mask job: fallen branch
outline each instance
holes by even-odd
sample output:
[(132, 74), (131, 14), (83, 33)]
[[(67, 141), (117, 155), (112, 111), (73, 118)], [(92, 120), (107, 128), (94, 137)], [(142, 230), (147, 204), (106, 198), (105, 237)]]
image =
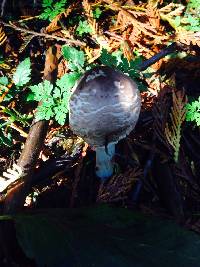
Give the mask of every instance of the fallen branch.
[[(4, 207), (4, 213), (8, 213), (10, 214), (14, 213), (22, 208), (27, 194), (29, 191), (34, 179), (34, 172), (39, 155), (43, 145), (44, 145), (44, 141), (48, 130), (49, 121), (45, 120), (41, 120), (33, 123), (31, 127), (23, 150), (19, 159), (17, 163), (18, 168), (20, 168), (19, 177), (21, 183), (18, 184), (10, 189), (7, 193), (5, 198)], [(44, 73), (44, 79), (51, 81), (56, 80), (57, 72), (57, 62), (56, 51), (50, 47), (47, 52)]]
[(140, 71), (144, 71), (145, 70), (150, 66), (154, 64), (166, 56), (179, 50), (184, 50), (185, 45), (184, 45), (180, 43), (179, 44), (175, 42), (172, 43), (172, 44), (162, 50), (158, 53), (147, 60), (141, 63), (140, 67), (139, 68)]
[(18, 31), (22, 32), (36, 36), (38, 36), (48, 39), (54, 39), (58, 41), (62, 41), (68, 44), (72, 44), (78, 46), (85, 46), (87, 45), (83, 42), (77, 40), (62, 38), (64, 37), (59, 37), (57, 36), (44, 33), (40, 33), (30, 30), (28, 30), (24, 28), (19, 27), (13, 24), (9, 24), (2, 21), (0, 21), (4, 26), (12, 28)]

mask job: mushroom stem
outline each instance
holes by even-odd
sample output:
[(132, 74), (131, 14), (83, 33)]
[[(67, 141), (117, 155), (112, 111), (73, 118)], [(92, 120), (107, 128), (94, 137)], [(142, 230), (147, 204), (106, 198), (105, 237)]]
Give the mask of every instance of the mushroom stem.
[(106, 147), (96, 147), (96, 174), (101, 180), (105, 180), (110, 177), (113, 173), (114, 165), (112, 161), (112, 159), (115, 153), (115, 143), (109, 143), (107, 146), (107, 152), (105, 148)]

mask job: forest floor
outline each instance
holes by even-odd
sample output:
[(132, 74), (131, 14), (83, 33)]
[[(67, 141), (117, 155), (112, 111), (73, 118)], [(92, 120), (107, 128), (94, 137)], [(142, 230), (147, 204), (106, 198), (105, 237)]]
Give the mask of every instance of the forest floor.
[[(109, 203), (113, 207), (122, 207), (148, 215), (172, 220), (200, 234), (200, 146), (200, 4), (199, 0), (181, 1), (116, 1), (106, 0), (80, 1), (53, 0), (33, 1), (14, 1), (3, 1), (1, 5), (0, 30), (0, 174), (0, 206), (3, 225), (0, 230), (7, 245), (0, 254), (0, 258), (5, 266), (35, 266), (34, 262), (29, 261), (20, 250), (14, 253), (9, 253), (17, 248), (13, 224), (8, 222), (17, 214), (24, 214), (42, 209), (58, 209), (58, 218), (64, 217), (60, 209), (89, 207), (93, 205)], [(115, 68), (127, 74), (136, 81), (141, 94), (142, 106), (140, 117), (135, 129), (128, 137), (117, 144), (115, 174), (106, 183), (102, 183), (95, 175), (95, 152), (79, 137), (75, 136), (69, 128), (68, 119), (68, 105), (71, 89), (79, 77), (88, 69), (102, 64)], [(33, 259), (40, 258), (37, 250), (34, 255), (31, 249), (24, 249), (28, 244), (24, 239), (20, 241), (27, 257)], [(43, 261), (40, 266), (55, 266)], [(4, 229), (11, 233), (5, 238)], [(19, 224), (20, 218), (16, 217), (15, 225)], [(9, 246), (12, 239), (13, 245), (14, 249)], [(72, 262), (70, 266), (79, 266)], [(180, 266), (198, 266), (189, 264)], [(151, 266), (157, 266), (154, 261)]]

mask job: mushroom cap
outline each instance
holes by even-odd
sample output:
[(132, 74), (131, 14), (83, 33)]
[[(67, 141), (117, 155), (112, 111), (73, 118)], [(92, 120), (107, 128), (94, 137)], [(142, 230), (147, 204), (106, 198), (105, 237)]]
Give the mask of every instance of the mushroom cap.
[(69, 124), (74, 133), (83, 138), (86, 142), (92, 146), (97, 147), (105, 146), (105, 144), (112, 143), (116, 143), (121, 139), (126, 137), (134, 128), (139, 116), (141, 105), (141, 100), (139, 91), (136, 83), (129, 77), (121, 72), (106, 66), (99, 66), (88, 71), (83, 75), (75, 86), (69, 102)]

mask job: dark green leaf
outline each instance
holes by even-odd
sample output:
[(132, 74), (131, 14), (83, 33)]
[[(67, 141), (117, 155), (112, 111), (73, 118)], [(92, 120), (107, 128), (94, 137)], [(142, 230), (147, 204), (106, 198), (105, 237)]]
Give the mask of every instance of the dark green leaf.
[(86, 267), (158, 267), (199, 267), (200, 257), (199, 251), (200, 247), (199, 236), (167, 220), (163, 220), (146, 216), (121, 208), (113, 208), (105, 206), (100, 207), (96, 206), (91, 208), (64, 210), (56, 209), (36, 212), (32, 215), (19, 215), (15, 216), (17, 238), (24, 252), (28, 257), (36, 260), (37, 266), (44, 267), (77, 267), (81, 266)]

